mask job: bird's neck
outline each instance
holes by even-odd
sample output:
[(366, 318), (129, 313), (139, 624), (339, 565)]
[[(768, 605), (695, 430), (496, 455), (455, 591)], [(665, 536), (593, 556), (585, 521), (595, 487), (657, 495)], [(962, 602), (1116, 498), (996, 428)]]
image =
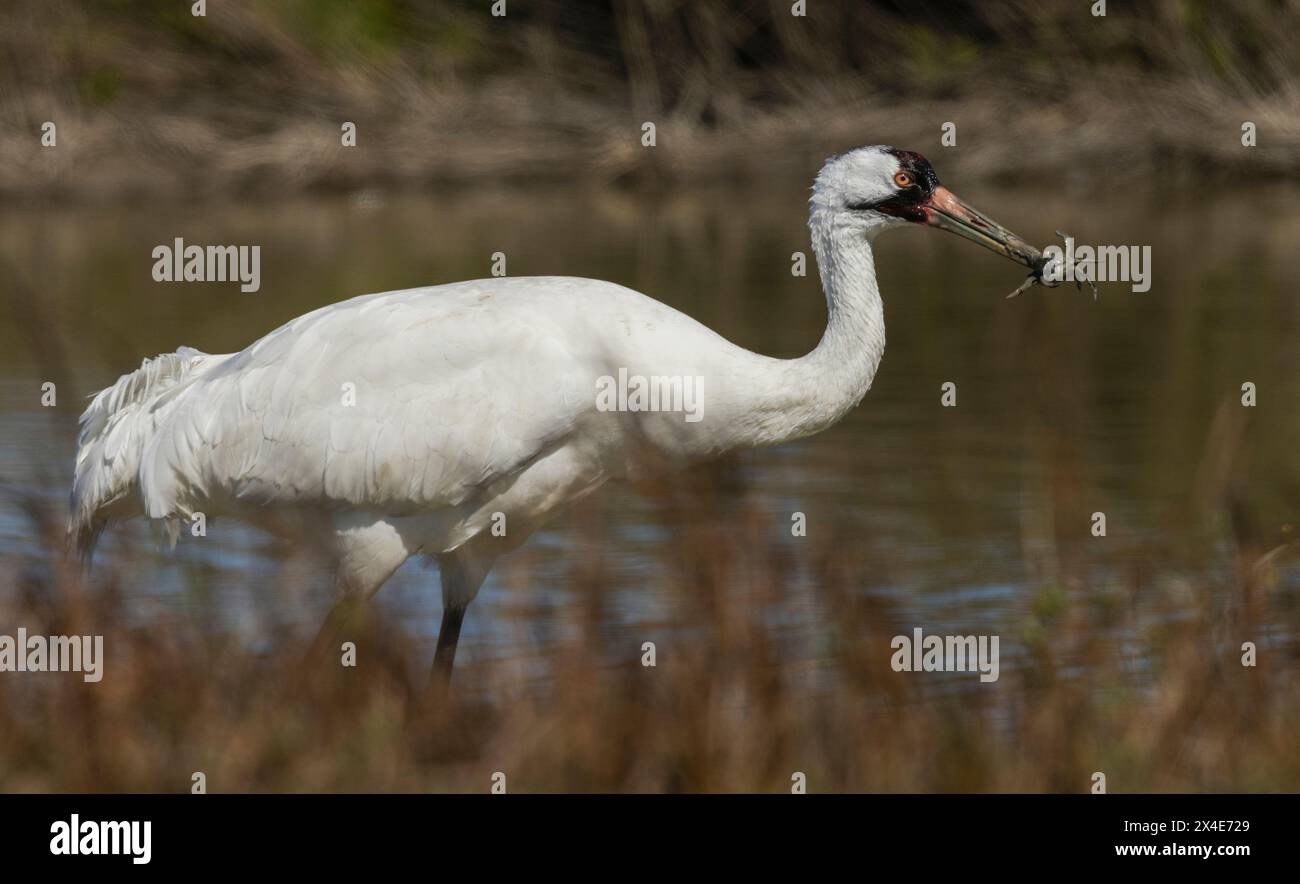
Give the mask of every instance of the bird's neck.
[(770, 375), (752, 387), (763, 401), (751, 403), (754, 423), (747, 428), (752, 444), (774, 444), (814, 434), (836, 423), (861, 400), (870, 387), (885, 349), (884, 311), (877, 283), (870, 237), (861, 228), (837, 226), (832, 216), (815, 212), (810, 220), (813, 246), (828, 307), (828, 324), (817, 347), (804, 357), (788, 360), (771, 360), (761, 371)]

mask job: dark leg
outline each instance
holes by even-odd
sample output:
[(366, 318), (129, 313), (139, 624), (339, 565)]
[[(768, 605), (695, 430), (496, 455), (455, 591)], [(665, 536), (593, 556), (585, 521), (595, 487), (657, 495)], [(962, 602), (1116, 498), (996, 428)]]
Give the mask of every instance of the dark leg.
[(438, 575), (442, 582), (442, 629), (438, 629), (438, 649), (433, 652), (433, 670), (429, 678), (429, 692), (435, 696), (445, 695), (451, 682), (451, 665), (456, 660), (456, 644), (460, 639), (460, 624), (465, 620), (465, 610), (473, 600), (498, 554), (477, 538), (455, 551), (438, 556)]
[(465, 605), (446, 605), (444, 609), (431, 676), (432, 683), (448, 686), (450, 682), (456, 649), (465, 611)]
[(430, 687), (434, 694), (445, 693), (449, 685), (460, 632), (466, 608), (476, 595), (488, 572), (494, 557), (475, 543), (474, 549), (467, 545), (452, 553), (438, 556), (443, 605), (443, 615), (431, 674)]

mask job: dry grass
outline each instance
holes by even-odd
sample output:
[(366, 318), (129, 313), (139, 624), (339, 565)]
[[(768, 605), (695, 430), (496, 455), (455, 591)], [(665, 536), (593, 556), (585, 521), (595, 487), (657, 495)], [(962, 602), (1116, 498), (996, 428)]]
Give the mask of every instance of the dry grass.
[[(17, 0), (0, 13), (0, 194), (78, 199), (165, 198), (365, 187), (418, 187), (443, 182), (573, 177), (577, 169), (594, 181), (710, 182), (799, 174), (829, 152), (866, 141), (887, 141), (937, 153), (941, 123), (956, 121), (960, 140), (944, 164), (964, 176), (1048, 180), (1062, 186), (1096, 175), (1111, 183), (1161, 176), (1200, 180), (1206, 172), (1300, 175), (1300, 86), (1293, 63), (1300, 50), (1300, 13), (1264, 0), (1240, 3), (1114, 4), (1104, 19), (1073, 0), (984, 4), (966, 8), (910, 3), (905, 14), (883, 4), (818, 2), (803, 20), (789, 15), (786, 0), (740, 3), (661, 0), (572, 5), (555, 2), (515, 4), (504, 21), (487, 15), (487, 4), (428, 0), (303, 3), (292, 0), (211, 4), (207, 19), (191, 18), (184, 3), (81, 4), (70, 0)], [(44, 120), (58, 121), (59, 147), (43, 150), (35, 137)], [(1259, 125), (1259, 147), (1242, 149), (1239, 128), (1246, 119)], [(358, 148), (339, 147), (342, 120), (358, 123)], [(640, 146), (641, 122), (659, 126), (655, 150)]]
[[(1300, 788), (1300, 757), (1293, 749), (1300, 711), (1296, 661), (1300, 613), (1272, 578), (1290, 550), (1252, 561), (1232, 599), (1187, 582), (1160, 579), (1160, 551), (1143, 549), (1140, 567), (1123, 568), (1131, 549), (1107, 565), (1131, 578), (1088, 581), (1075, 573), (1035, 594), (1017, 635), (1004, 635), (1003, 674), (997, 684), (953, 689), (953, 680), (891, 671), (889, 640), (914, 626), (887, 598), (859, 592), (863, 575), (882, 566), (842, 535), (809, 542), (802, 563), (763, 540), (780, 528), (712, 470), (689, 477), (663, 498), (664, 514), (677, 528), (671, 567), (646, 589), (666, 594), (670, 612), (654, 669), (640, 666), (640, 641), (606, 611), (599, 507), (580, 509), (570, 521), (594, 555), (573, 555), (569, 578), (576, 599), (563, 615), (572, 635), (548, 649), (540, 678), (536, 659), (486, 658), (460, 668), (452, 697), (425, 697), (423, 664), (430, 652), (377, 612), (354, 633), (360, 661), (356, 669), (305, 670), (306, 634), (274, 634), (270, 652), (254, 653), (200, 617), (170, 615), (143, 624), (128, 616), (129, 561), (117, 561), (89, 585), (52, 555), (48, 568), (4, 572), (2, 621), (36, 632), (104, 634), (107, 659), (104, 681), (90, 686), (73, 674), (0, 678), (0, 791), (181, 791), (201, 769), (213, 791), (485, 791), (493, 771), (506, 771), (512, 791), (770, 792), (788, 790), (792, 771), (804, 771), (814, 791), (1086, 791), (1093, 771), (1105, 771), (1110, 791), (1294, 791)], [(815, 610), (808, 630), (792, 637), (773, 613)], [(1242, 635), (1265, 636), (1256, 668), (1238, 665)], [(795, 566), (806, 568), (813, 597), (792, 589)], [(534, 610), (521, 598), (513, 608), (522, 635)], [(812, 637), (815, 651), (806, 657), (787, 653), (790, 642)], [(58, 526), (34, 510), (53, 545)], [(1004, 658), (1011, 644), (1024, 647), (1024, 659)]]

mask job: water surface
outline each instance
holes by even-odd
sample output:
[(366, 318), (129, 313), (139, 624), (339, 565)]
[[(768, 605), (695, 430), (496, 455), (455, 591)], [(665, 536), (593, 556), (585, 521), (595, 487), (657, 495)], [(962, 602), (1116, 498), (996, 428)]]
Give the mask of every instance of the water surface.
[[(806, 553), (830, 542), (849, 554), (855, 592), (888, 599), (899, 631), (1002, 633), (1004, 668), (1019, 666), (1038, 611), (1058, 592), (1164, 593), (1163, 616), (1178, 617), (1180, 592), (1193, 585), (1232, 603), (1235, 564), (1243, 544), (1262, 552), (1289, 538), (1300, 511), (1294, 452), (1300, 448), (1298, 362), (1300, 193), (1272, 190), (1208, 202), (1194, 194), (1107, 194), (1083, 203), (1060, 195), (986, 188), (963, 196), (1034, 243), (1045, 244), (1063, 227), (1084, 243), (1152, 246), (1152, 288), (1139, 295), (1120, 282), (1104, 285), (1097, 300), (1068, 286), (1004, 299), (1023, 277), (1014, 265), (953, 236), (918, 228), (892, 232), (878, 240), (877, 263), (886, 305), (888, 348), (871, 392), (840, 425), (811, 440), (743, 455), (729, 466), (731, 494), (760, 519), (758, 541), (783, 547), (782, 601), (763, 612), (790, 667), (814, 663), (827, 640)], [(804, 184), (651, 198), (628, 192), (533, 190), (395, 197), (372, 194), (273, 203), (9, 209), (0, 213), (0, 237), (9, 319), (0, 329), (0, 555), (21, 571), (47, 567), (50, 553), (34, 531), (29, 501), (65, 506), (77, 415), (86, 397), (149, 356), (185, 345), (216, 353), (235, 351), (298, 314), (358, 294), (488, 276), (493, 252), (505, 252), (511, 276), (564, 274), (613, 280), (665, 301), (752, 350), (792, 358), (816, 346), (826, 312), (808, 241)], [(682, 529), (662, 500), (612, 485), (581, 512), (560, 520), (500, 564), (469, 615), (461, 651), (468, 659), (541, 661), (572, 632), (573, 574), (584, 558), (600, 561), (611, 660), (635, 658), (641, 641), (691, 628), (665, 581), (677, 580)], [(145, 621), (163, 612), (206, 619), (252, 643), (272, 641), (267, 623), (314, 630), (329, 600), (329, 578), (315, 562), (292, 562), (300, 581), (283, 579), (293, 551), (253, 530), (225, 521), (168, 554), (141, 523), (115, 531), (100, 546), (98, 566), (127, 562), (131, 611)], [(152, 249), (180, 237), (201, 244), (260, 244), (261, 291), (241, 294), (236, 284), (164, 284), (151, 280)], [(380, 593), (381, 604), (414, 634), (435, 636), (440, 607), (436, 570), (413, 560)], [(44, 380), (58, 384), (57, 408), (39, 405)], [(705, 515), (736, 532), (736, 507)], [(793, 512), (807, 515), (808, 538), (790, 536)], [(791, 275), (792, 253), (808, 253), (808, 275)], [(1090, 535), (1095, 511), (1107, 514), (1107, 538)], [(944, 382), (957, 384), (957, 407), (939, 404)], [(1280, 591), (1297, 592), (1297, 571), (1283, 567)], [(1257, 407), (1240, 405), (1246, 381), (1257, 389)]]

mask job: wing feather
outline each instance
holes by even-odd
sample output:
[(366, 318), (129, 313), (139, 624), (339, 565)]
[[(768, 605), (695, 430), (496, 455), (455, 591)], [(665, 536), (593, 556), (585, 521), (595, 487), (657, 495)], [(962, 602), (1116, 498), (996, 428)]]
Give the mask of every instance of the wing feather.
[(554, 395), (555, 380), (585, 374), (563, 343), (563, 329), (547, 317), (543, 304), (501, 304), (487, 283), (369, 296), (338, 304), (297, 319), (239, 353), (186, 391), (152, 441), (141, 483), (151, 517), (196, 510), (211, 499), (379, 507), (392, 511), (423, 510), (460, 504), (482, 486), (513, 474), (571, 430), (584, 405)]

